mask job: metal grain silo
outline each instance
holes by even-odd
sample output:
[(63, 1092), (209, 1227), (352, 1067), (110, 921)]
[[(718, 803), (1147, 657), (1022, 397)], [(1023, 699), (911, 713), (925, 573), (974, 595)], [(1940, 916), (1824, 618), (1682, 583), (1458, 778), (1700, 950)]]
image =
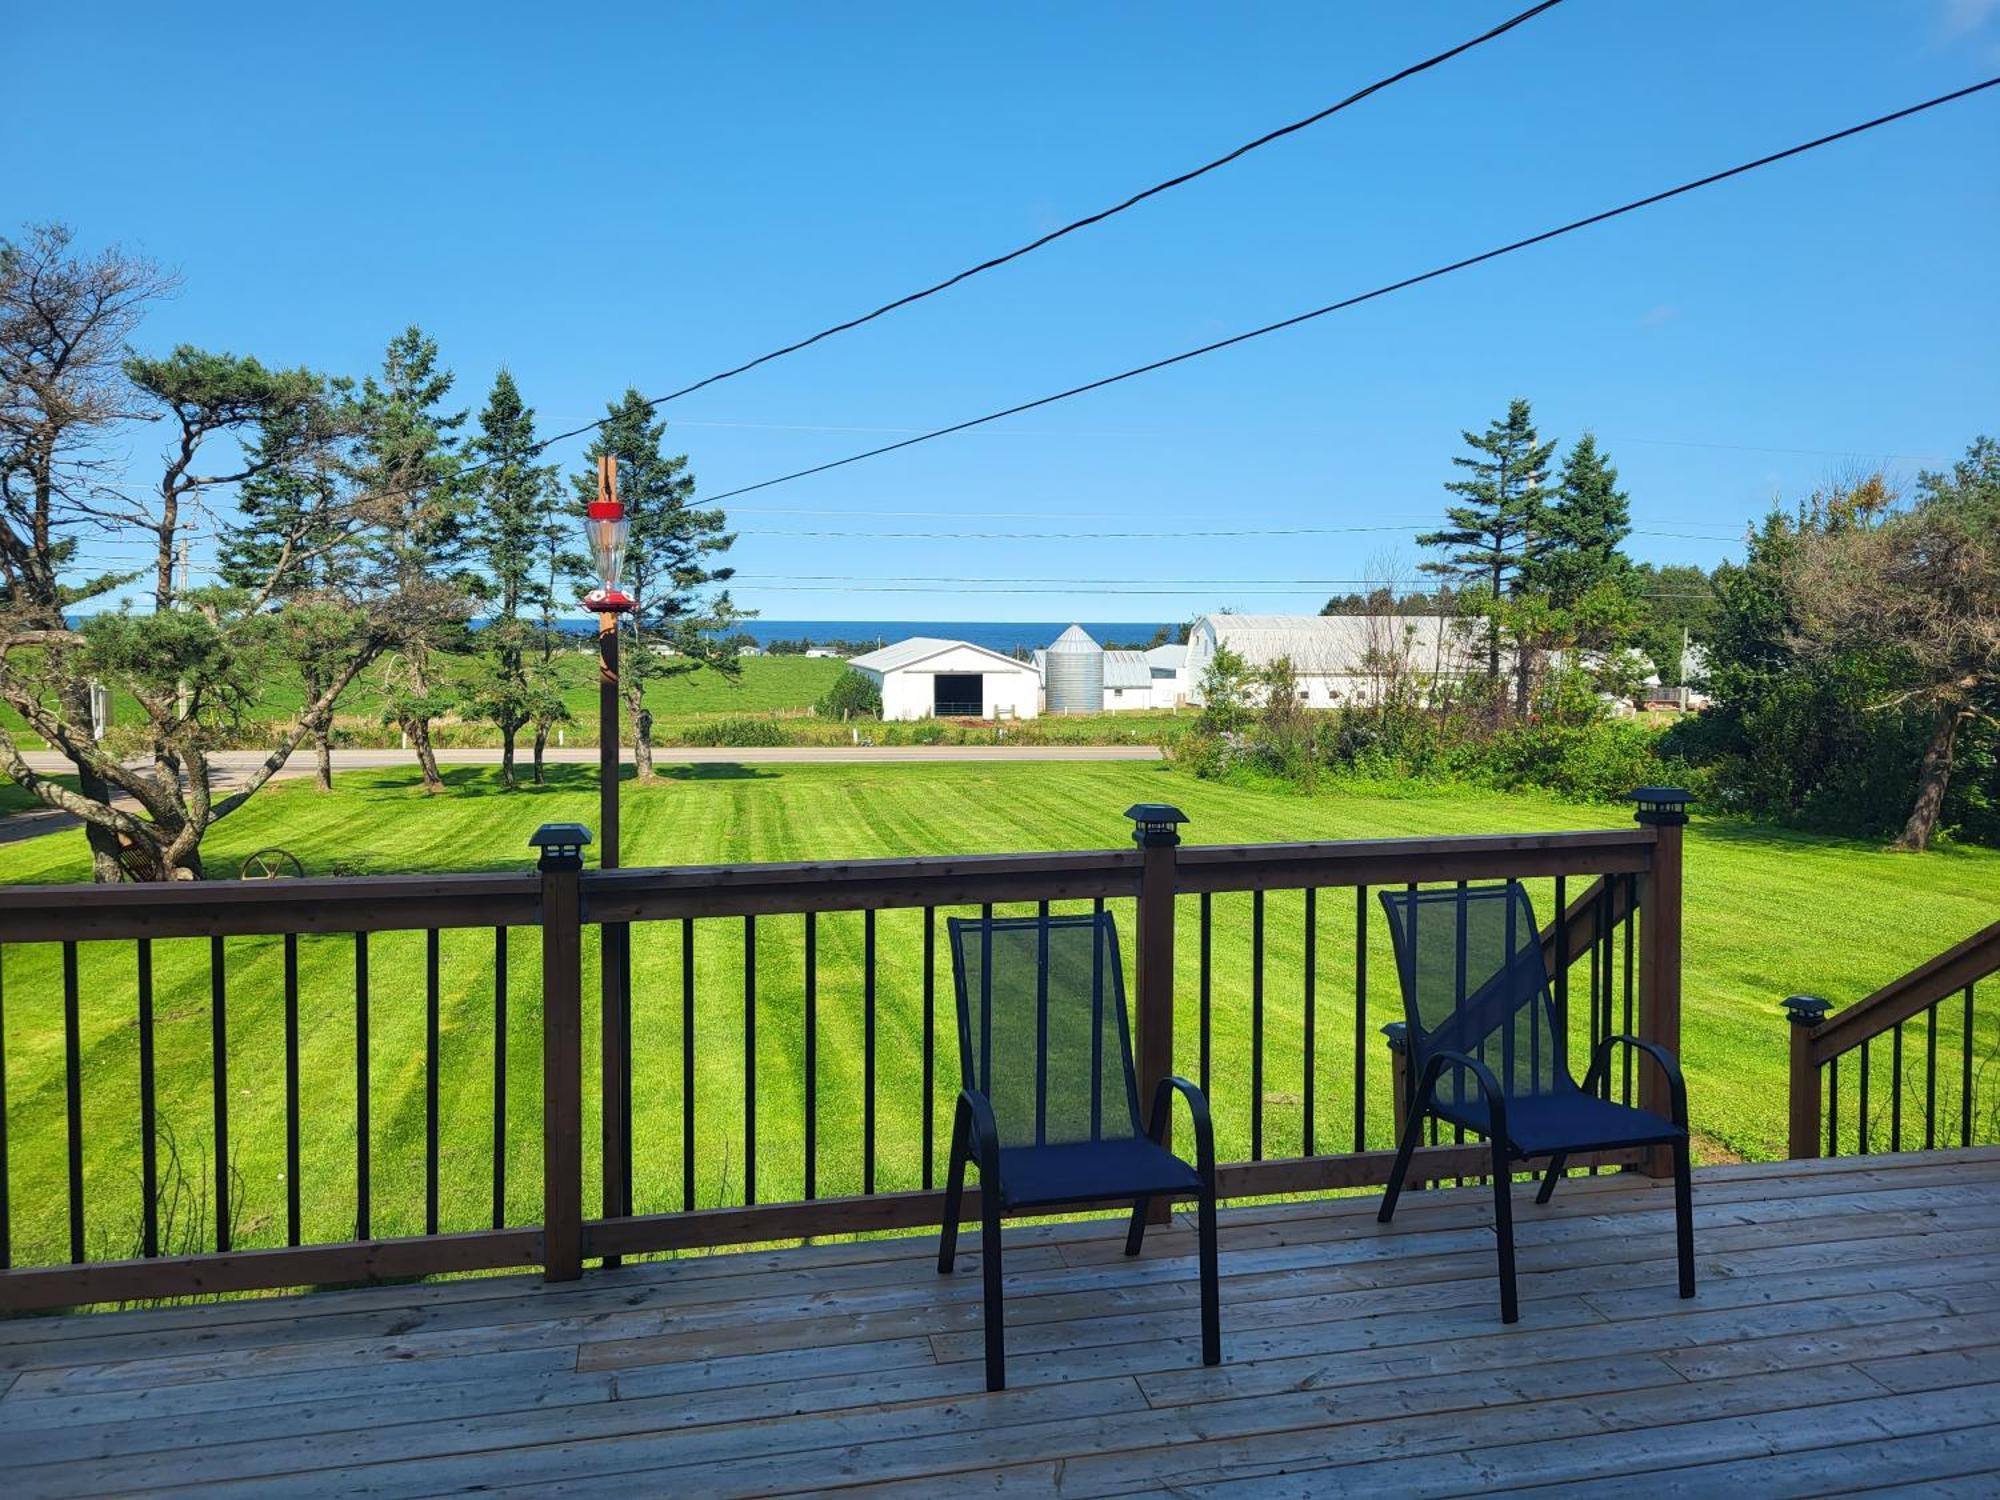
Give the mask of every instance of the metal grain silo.
[(1072, 625), (1047, 649), (1045, 672), (1046, 710), (1051, 713), (1100, 712), (1103, 707), (1104, 654), (1102, 648), (1078, 625)]

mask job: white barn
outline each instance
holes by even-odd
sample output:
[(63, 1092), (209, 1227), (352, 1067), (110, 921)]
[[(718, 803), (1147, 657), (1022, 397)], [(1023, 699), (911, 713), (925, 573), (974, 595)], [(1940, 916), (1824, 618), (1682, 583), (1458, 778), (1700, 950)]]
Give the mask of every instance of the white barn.
[(1152, 678), (1145, 652), (1137, 650), (1107, 650), (1103, 652), (1103, 708), (1107, 711), (1124, 711), (1148, 709), (1152, 706)]
[(1186, 704), (1188, 696), (1187, 661), (1189, 647), (1184, 644), (1166, 644), (1148, 649), (1144, 654), (1148, 667), (1151, 685), (1151, 706), (1156, 709), (1174, 709)]
[(1037, 717), (1041, 682), (1033, 665), (968, 642), (916, 636), (850, 659), (850, 667), (867, 675), (881, 689), (884, 720), (914, 720), (932, 717), (1031, 718)]
[(1188, 702), (1202, 703), (1201, 682), (1220, 644), (1229, 646), (1255, 671), (1288, 659), (1297, 676), (1301, 701), (1316, 709), (1376, 701), (1390, 682), (1399, 676), (1425, 683), (1463, 676), (1474, 664), (1476, 642), (1461, 621), (1432, 615), (1385, 616), (1379, 615), (1296, 616), (1219, 614), (1197, 618), (1191, 631), (1184, 668)]

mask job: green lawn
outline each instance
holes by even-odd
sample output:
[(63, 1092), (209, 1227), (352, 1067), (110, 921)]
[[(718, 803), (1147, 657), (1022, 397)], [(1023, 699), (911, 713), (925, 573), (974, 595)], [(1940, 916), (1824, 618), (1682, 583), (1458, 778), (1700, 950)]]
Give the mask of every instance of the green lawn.
[[(1192, 842), (1550, 829), (1623, 823), (1627, 812), (1485, 793), (1292, 795), (1205, 784), (1150, 764), (701, 766), (625, 792), (626, 864), (1099, 847), (1124, 842), (1130, 802), (1172, 799), (1190, 813)], [(1684, 1048), (1698, 1127), (1711, 1151), (1764, 1157), (1781, 1151), (1786, 1089), (1783, 995), (1804, 989), (1846, 1003), (1988, 921), (2000, 896), (2000, 850), (1891, 855), (1861, 844), (1700, 820), (1689, 830)], [(222, 870), (262, 844), (289, 846), (318, 874), (338, 860), (361, 871), (527, 868), (527, 835), (544, 820), (595, 820), (595, 785), (580, 768), (562, 767), (548, 788), (504, 795), (484, 769), (449, 769), (450, 796), (424, 798), (404, 771), (348, 774), (333, 797), (296, 782), (268, 790), (210, 839), (210, 860)], [(61, 1258), (64, 1253), (62, 1018), (58, 954), (22, 945), (4, 954), (6, 1085), (17, 1263)], [(84, 946), (81, 977), (89, 1226), (93, 1254), (128, 1251), (138, 1216), (133, 955), (128, 945)], [(392, 933), (370, 942), (374, 1232), (421, 1229), (424, 1005), (421, 935)], [(273, 938), (228, 943), (231, 1135), (242, 1203), (239, 1244), (283, 1239), (281, 947)], [(301, 939), (307, 1237), (352, 1233), (354, 1154), (352, 939)], [(444, 937), (443, 1226), (476, 1228), (488, 1215), (492, 1062), (491, 933)], [(696, 926), (698, 1205), (740, 1202), (743, 1185), (742, 923), (709, 921)], [(802, 919), (763, 918), (757, 925), (757, 1198), (773, 1202), (802, 1189)], [(680, 1206), (679, 925), (636, 929), (637, 1193), (642, 1211)], [(884, 913), (879, 919), (878, 1189), (920, 1182), (921, 933), (916, 913)], [(859, 1190), (862, 1052), (860, 915), (820, 918), (820, 1193)], [(197, 1174), (207, 1171), (210, 1104), (207, 945), (181, 941), (155, 944), (162, 1114)], [(1267, 897), (1265, 1153), (1296, 1152), (1302, 1136), (1302, 896)], [(1216, 897), (1214, 1107), (1224, 1157), (1246, 1155), (1249, 1135), (1249, 895)], [(1352, 1145), (1353, 903), (1345, 892), (1319, 899), (1317, 1146)], [(510, 1218), (533, 1217), (539, 1157), (537, 939), (511, 938), (509, 1113)], [(1389, 1104), (1377, 1026), (1396, 1013), (1380, 916), (1371, 919), (1367, 1145), (1389, 1145)], [(0, 848), (0, 879), (76, 880), (85, 873), (81, 836), (70, 831)], [(1177, 1065), (1198, 1069), (1193, 901), (1183, 905)], [(940, 985), (940, 1136), (957, 1067), (948, 1022), (948, 976)]]

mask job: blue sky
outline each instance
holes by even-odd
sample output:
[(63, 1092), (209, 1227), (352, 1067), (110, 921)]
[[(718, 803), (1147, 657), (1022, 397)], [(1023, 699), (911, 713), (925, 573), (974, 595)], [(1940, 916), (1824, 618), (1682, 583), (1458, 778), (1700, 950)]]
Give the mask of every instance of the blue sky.
[[(1523, 4), (529, 6), (409, 4), (32, 7), (9, 20), (15, 55), (67, 61), (13, 72), (5, 187), (10, 220), (66, 219), (88, 246), (118, 239), (181, 270), (185, 288), (140, 330), (143, 347), (192, 342), (360, 374), (408, 321), (434, 332), (472, 407), (505, 362), (550, 431), (594, 417), (629, 384), (663, 391), (949, 273), (1305, 113), (1523, 8)], [(1548, 435), (1594, 428), (1620, 468), (1641, 530), (1632, 551), (1662, 561), (1717, 561), (1749, 516), (1855, 465), (1934, 466), (2000, 425), (2000, 91), (1686, 199), (1123, 387), (732, 503), (739, 601), (773, 618), (1162, 619), (1215, 608), (1315, 609), (1325, 580), (1361, 577), (1437, 516), (1458, 434), (1527, 395)], [(2000, 3), (1989, 0), (1766, 4), (1572, 1), (1505, 38), (1180, 191), (927, 303), (666, 408), (705, 492), (728, 489), (1073, 384), (1298, 311), (2000, 72)], [(1152, 530), (1386, 526), (1316, 538), (905, 540), (860, 532)], [(1055, 593), (985, 593), (964, 579), (1106, 580)]]

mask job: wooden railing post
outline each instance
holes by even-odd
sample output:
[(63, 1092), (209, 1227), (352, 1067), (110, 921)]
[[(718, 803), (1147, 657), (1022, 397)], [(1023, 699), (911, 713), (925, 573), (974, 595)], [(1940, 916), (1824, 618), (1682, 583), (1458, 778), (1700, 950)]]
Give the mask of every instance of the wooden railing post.
[(1813, 1159), (1820, 1156), (1820, 1119), (1823, 1105), (1820, 1068), (1813, 1044), (1813, 1031), (1826, 1017), (1831, 1007), (1827, 1000), (1808, 994), (1787, 997), (1785, 1007), (1789, 1023), (1789, 1083), (1788, 1156), (1792, 1159)]
[[(1683, 930), (1683, 836), (1690, 794), (1680, 789), (1648, 787), (1635, 790), (1636, 822), (1655, 828), (1657, 836), (1648, 870), (1640, 877), (1639, 1036), (1666, 1049), (1685, 1066), (1681, 1051), (1681, 969)], [(1662, 1116), (1672, 1114), (1667, 1082), (1657, 1068), (1641, 1069), (1639, 1107)], [(1660, 1146), (1648, 1152), (1644, 1170), (1653, 1178), (1672, 1175), (1672, 1153)]]
[[(1180, 809), (1164, 804), (1137, 804), (1125, 813), (1133, 822), (1133, 840), (1142, 850), (1140, 889), (1137, 904), (1135, 1046), (1142, 1110), (1149, 1111), (1160, 1080), (1173, 1074), (1173, 1028), (1178, 826), (1188, 821)], [(1173, 1205), (1163, 1197), (1153, 1201), (1152, 1219), (1163, 1224), (1170, 1217)], [(1171, 1146), (1172, 1122), (1169, 1116), (1166, 1143)]]
[(546, 1281), (572, 1281), (581, 1275), (583, 1205), (581, 1079), (581, 944), (580, 879), (583, 847), (590, 842), (590, 832), (578, 823), (543, 825), (529, 840), (540, 853), (541, 894), (544, 1148), (543, 1153), (543, 1257)]

